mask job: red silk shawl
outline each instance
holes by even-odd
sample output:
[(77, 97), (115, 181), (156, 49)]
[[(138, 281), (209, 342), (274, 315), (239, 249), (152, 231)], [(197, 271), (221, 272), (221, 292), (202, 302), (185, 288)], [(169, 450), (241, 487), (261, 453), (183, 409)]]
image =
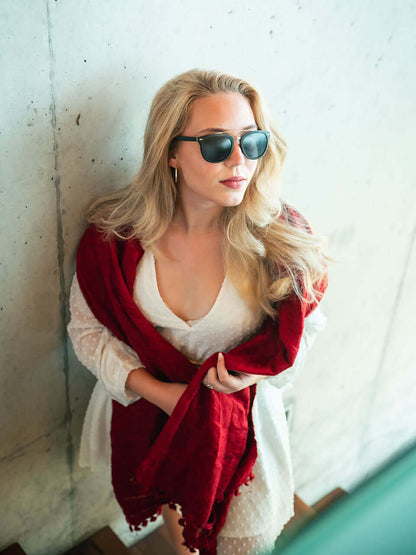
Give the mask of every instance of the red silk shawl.
[[(256, 385), (227, 396), (200, 385), (209, 367), (216, 365), (217, 353), (213, 354), (198, 368), (162, 336), (140, 311), (132, 298), (137, 266), (144, 251), (138, 240), (122, 240), (115, 238), (105, 242), (95, 227), (89, 227), (81, 240), (77, 255), (77, 275), (82, 292), (95, 317), (119, 339), (133, 348), (148, 371), (159, 380), (189, 384), (170, 417), (154, 405), (142, 398), (126, 407), (113, 400), (111, 432), (112, 456), (112, 481), (116, 497), (132, 529), (139, 529), (160, 514), (162, 503), (178, 504), (182, 507), (185, 544), (191, 548), (200, 548), (201, 555), (216, 554), (216, 536), (224, 523), (230, 502), (242, 484), (253, 478), (251, 473), (257, 454), (252, 418), (252, 406), (256, 391)], [(296, 296), (280, 303), (278, 319), (266, 318), (258, 334), (224, 354), (226, 367), (231, 370), (269, 376), (282, 372), (295, 362), (304, 326), (304, 318), (317, 306), (312, 303), (302, 303)]]

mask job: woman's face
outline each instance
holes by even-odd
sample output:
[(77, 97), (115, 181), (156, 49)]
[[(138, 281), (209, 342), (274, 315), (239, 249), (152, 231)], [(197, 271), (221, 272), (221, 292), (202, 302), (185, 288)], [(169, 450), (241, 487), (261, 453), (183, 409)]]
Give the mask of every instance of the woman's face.
[[(236, 141), (233, 150), (229, 158), (219, 163), (209, 163), (201, 155), (199, 143), (178, 141), (176, 152), (169, 162), (170, 166), (178, 169), (178, 192), (182, 202), (190, 202), (209, 207), (213, 205), (222, 206), (234, 206), (240, 204), (243, 198), (257, 165), (257, 160), (246, 159)], [(218, 93), (195, 101), (192, 107), (189, 121), (181, 135), (196, 137), (217, 132), (224, 132), (236, 138), (246, 131), (258, 129), (248, 100), (239, 93)]]

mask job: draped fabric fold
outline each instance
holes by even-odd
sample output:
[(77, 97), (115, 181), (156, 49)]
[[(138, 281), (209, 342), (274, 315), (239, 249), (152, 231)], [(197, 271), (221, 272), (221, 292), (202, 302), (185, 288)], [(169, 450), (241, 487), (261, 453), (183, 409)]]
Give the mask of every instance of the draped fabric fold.
[[(117, 337), (135, 350), (147, 371), (160, 380), (189, 384), (170, 417), (143, 398), (126, 407), (114, 401), (111, 431), (112, 455), (112, 478), (115, 495), (132, 529), (139, 529), (160, 514), (162, 504), (180, 505), (182, 510), (185, 542), (188, 547), (200, 549), (201, 555), (216, 554), (216, 537), (224, 523), (230, 502), (241, 486), (253, 478), (251, 472), (257, 455), (252, 416), (252, 407), (256, 392), (256, 385), (228, 395), (200, 386), (208, 368), (216, 365), (217, 353), (213, 354), (198, 368), (159, 334), (155, 327), (142, 314), (133, 299), (133, 288), (137, 269), (143, 250), (138, 240), (123, 240), (115, 238), (105, 241), (97, 228), (89, 227), (81, 240), (77, 255), (77, 274), (82, 292), (95, 317)], [(226, 367), (235, 371), (271, 376), (283, 371), (294, 363), (303, 331), (304, 318), (317, 305), (303, 302), (293, 296), (280, 303), (278, 319), (267, 317), (257, 334), (224, 354)]]

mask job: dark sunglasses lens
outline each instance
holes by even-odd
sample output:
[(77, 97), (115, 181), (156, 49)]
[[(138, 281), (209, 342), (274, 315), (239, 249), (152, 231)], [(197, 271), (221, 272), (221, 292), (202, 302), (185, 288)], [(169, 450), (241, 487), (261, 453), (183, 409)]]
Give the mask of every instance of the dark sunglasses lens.
[(233, 142), (230, 136), (223, 135), (214, 135), (205, 137), (200, 143), (201, 151), (202, 155), (206, 161), (214, 163), (221, 162), (227, 159), (232, 152)]
[(267, 150), (268, 142), (268, 136), (264, 133), (257, 131), (247, 133), (242, 137), (240, 142), (242, 151), (247, 158), (254, 160), (259, 158), (263, 156)]

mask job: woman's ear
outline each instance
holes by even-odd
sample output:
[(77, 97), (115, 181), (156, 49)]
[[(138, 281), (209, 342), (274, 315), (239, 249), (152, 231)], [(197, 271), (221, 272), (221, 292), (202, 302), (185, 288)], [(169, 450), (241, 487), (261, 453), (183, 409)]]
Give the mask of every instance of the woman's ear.
[(177, 169), (178, 167), (177, 158), (176, 160), (176, 155), (174, 155), (169, 158), (169, 166), (174, 169)]

